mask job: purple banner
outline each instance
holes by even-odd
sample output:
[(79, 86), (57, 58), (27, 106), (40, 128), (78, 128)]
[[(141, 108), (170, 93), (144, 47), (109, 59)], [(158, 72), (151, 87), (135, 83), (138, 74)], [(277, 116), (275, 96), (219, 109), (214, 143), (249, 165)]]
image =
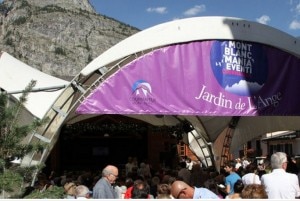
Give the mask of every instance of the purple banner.
[(83, 114), (156, 114), (174, 115), (235, 116), (281, 115), (300, 115), (300, 62), (298, 58), (280, 50), (260, 44), (237, 41), (206, 41), (202, 42), (193, 42), (165, 47), (149, 53), (135, 60), (123, 67), (102, 83), (81, 103), (75, 112)]

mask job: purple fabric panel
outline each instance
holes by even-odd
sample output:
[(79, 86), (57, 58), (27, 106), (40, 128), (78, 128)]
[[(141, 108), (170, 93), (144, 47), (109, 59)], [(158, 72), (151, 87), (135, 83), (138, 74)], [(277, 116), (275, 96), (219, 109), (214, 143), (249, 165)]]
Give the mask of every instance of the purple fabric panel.
[(300, 115), (300, 103), (300, 63), (298, 59), (285, 52), (259, 44), (234, 41), (203, 41), (180, 44), (162, 48), (149, 53), (137, 59), (123, 67), (97, 87), (77, 108), (76, 112), (82, 114), (174, 114), (197, 115), (240, 116), (275, 115)]

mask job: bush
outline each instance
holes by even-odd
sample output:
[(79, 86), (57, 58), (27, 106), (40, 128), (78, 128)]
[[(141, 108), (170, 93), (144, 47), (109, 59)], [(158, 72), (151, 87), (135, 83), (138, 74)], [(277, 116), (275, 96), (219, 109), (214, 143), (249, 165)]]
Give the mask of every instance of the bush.
[(65, 55), (63, 56), (67, 55), (66, 54), (63, 48), (60, 47), (56, 47), (55, 50), (55, 54)]
[(20, 116), (25, 104), (27, 100), (28, 95), (35, 85), (36, 81), (32, 80), (25, 89), (20, 97), (18, 101), (13, 104), (10, 101), (9, 95), (4, 93), (0, 93), (0, 163), (0, 192), (4, 195), (7, 191), (9, 197), (16, 196), (16, 194), (20, 194), (23, 192), (24, 184), (29, 180), (33, 180), (32, 176), (34, 171), (39, 170), (39, 166), (28, 168), (22, 167), (11, 162), (17, 158), (22, 158), (26, 155), (30, 153), (36, 152), (40, 152), (47, 146), (42, 143), (37, 143), (33, 145), (30, 145), (22, 142), (27, 135), (37, 131), (35, 130), (49, 120), (46, 118), (41, 120), (39, 119), (33, 119), (32, 123), (28, 125), (20, 125)]
[(63, 199), (65, 195), (64, 190), (62, 187), (55, 186), (51, 186), (46, 189), (47, 190), (41, 191), (37, 189), (33, 191), (28, 195), (23, 198), (27, 199)]
[(16, 19), (13, 23), (13, 25), (20, 25), (25, 23), (27, 19), (25, 18), (27, 17), (22, 16), (24, 17), (20, 17)]

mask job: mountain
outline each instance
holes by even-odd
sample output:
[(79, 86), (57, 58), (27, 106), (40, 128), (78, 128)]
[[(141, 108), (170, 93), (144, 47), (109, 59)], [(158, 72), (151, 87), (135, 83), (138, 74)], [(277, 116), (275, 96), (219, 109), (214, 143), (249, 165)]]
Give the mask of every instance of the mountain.
[(106, 50), (122, 40), (140, 31), (136, 28), (106, 16), (97, 13), (88, 0), (4, 0), (0, 5), (0, 51), (4, 51), (27, 64), (41, 71), (51, 75), (67, 79), (69, 80), (81, 71), (87, 64)]

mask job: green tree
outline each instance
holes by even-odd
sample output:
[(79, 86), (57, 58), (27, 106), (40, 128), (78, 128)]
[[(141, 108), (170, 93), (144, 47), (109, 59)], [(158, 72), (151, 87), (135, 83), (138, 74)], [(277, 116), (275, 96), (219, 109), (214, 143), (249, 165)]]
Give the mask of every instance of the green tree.
[(4, 93), (0, 93), (0, 192), (2, 193), (1, 197), (4, 198), (8, 195), (21, 194), (25, 186), (25, 182), (32, 179), (33, 171), (40, 167), (21, 167), (10, 162), (16, 158), (22, 158), (26, 155), (32, 152), (37, 151), (41, 151), (45, 148), (45, 144), (39, 143), (33, 145), (24, 143), (23, 141), (26, 136), (36, 131), (38, 127), (42, 126), (47, 120), (43, 119), (34, 118), (32, 122), (28, 125), (20, 125), (20, 119), (21, 113), (27, 100), (28, 95), (35, 85), (36, 81), (32, 80), (24, 90), (18, 101), (10, 101), (8, 94)]

